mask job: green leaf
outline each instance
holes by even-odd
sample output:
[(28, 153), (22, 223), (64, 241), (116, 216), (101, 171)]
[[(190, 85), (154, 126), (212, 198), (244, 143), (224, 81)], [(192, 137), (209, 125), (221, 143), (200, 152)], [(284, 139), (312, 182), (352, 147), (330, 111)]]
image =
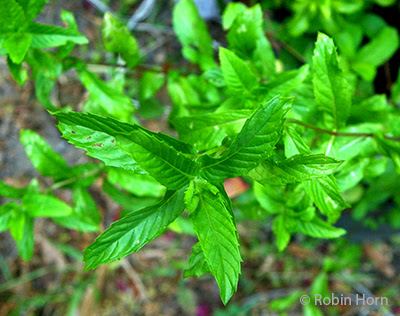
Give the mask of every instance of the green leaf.
[(261, 183), (261, 184), (282, 185), (289, 183), (301, 182), (328, 175), (332, 173), (339, 167), (342, 162), (336, 160), (323, 154), (312, 154), (308, 155), (300, 154), (291, 157), (285, 160), (276, 162), (270, 159), (268, 159), (251, 171), (249, 174), (252, 179)]
[(391, 88), (391, 99), (394, 104), (400, 104), (400, 72), (398, 72), (399, 74), (396, 80), (393, 84)]
[(321, 178), (312, 179), (311, 181), (304, 182), (305, 188), (307, 193), (321, 212), (323, 214), (327, 216), (330, 223), (336, 222), (340, 216), (341, 212), (344, 208), (350, 207), (350, 205), (345, 201), (341, 195), (334, 176), (330, 174), (329, 176)]
[(0, 205), (0, 232), (2, 232), (8, 229), (9, 227), (9, 223), (12, 217), (13, 217), (13, 213), (17, 211), (20, 207), (20, 205), (14, 202), (10, 202)]
[(388, 103), (387, 97), (384, 93), (379, 95), (374, 95), (368, 98), (363, 99), (361, 102), (353, 106), (351, 110), (351, 117), (353, 122), (361, 123), (370, 122), (382, 122), (388, 119), (388, 116), (391, 111), (391, 108)]
[(308, 305), (303, 305), (303, 315), (306, 316), (324, 316), (324, 315), (318, 307), (312, 304), (306, 304)]
[(60, 217), (68, 215), (73, 212), (72, 208), (67, 204), (60, 200), (52, 196), (31, 193), (26, 195), (22, 199), (22, 204), (26, 210), (27, 214), (32, 217)]
[[(345, 160), (350, 160), (359, 157), (367, 157), (376, 154), (376, 142), (374, 138), (368, 137), (359, 137), (341, 137), (336, 139), (334, 144), (331, 149), (331, 155), (338, 159)], [(383, 131), (384, 127), (380, 124), (365, 123), (361, 124), (349, 126), (341, 130), (341, 132), (360, 133), (365, 133), (365, 132), (374, 134)]]
[(0, 19), (1, 23), (0, 28), (0, 37), (6, 33), (11, 33), (15, 32), (19, 29), (24, 26), (25, 19), (23, 10), (21, 6), (14, 0), (7, 0), (1, 2), (0, 9)]
[(272, 226), (272, 230), (276, 237), (276, 244), (279, 251), (281, 252), (286, 248), (290, 241), (290, 234), (286, 226), (286, 219), (284, 214), (280, 214), (274, 218), (273, 224)]
[(361, 25), (353, 23), (346, 23), (341, 31), (334, 35), (334, 39), (340, 53), (349, 58), (354, 57), (363, 39), (363, 29)]
[(84, 110), (96, 114), (113, 117), (126, 122), (134, 122), (133, 113), (136, 111), (130, 98), (100, 79), (93, 73), (85, 69), (83, 69), (78, 72), (79, 78), (90, 94), (89, 98), (85, 104)]
[(24, 11), (27, 20), (30, 21), (36, 18), (38, 14), (42, 11), (44, 6), (48, 1), (49, 0), (17, 0), (17, 1), (20, 5)]
[(197, 115), (182, 117), (176, 117), (171, 121), (177, 131), (182, 141), (190, 143), (199, 151), (205, 150), (219, 146), (224, 138), (228, 136), (233, 136), (238, 133), (247, 119), (251, 116), (252, 112), (251, 110), (232, 110), (230, 111), (218, 112), (201, 115)]
[(244, 216), (245, 218), (253, 220), (259, 220), (264, 219), (270, 214), (262, 208), (261, 209), (259, 203), (256, 199), (255, 195), (251, 190), (247, 190), (241, 194), (233, 200), (233, 204), (236, 210), (238, 210), (239, 214)]
[(194, 230), (193, 225), (189, 218), (187, 217), (180, 216), (173, 222), (168, 226), (168, 229), (179, 234), (188, 234), (186, 235), (196, 236), (196, 234)]
[(394, 165), (395, 164), (389, 163), (386, 168), (385, 173), (374, 179), (371, 182), (368, 188), (361, 199), (352, 212), (352, 217), (357, 220), (361, 219), (369, 212), (375, 212), (380, 209), (380, 204), (387, 200), (392, 196), (396, 196), (398, 189), (397, 185), (399, 182), (399, 176), (396, 172)]
[(54, 106), (50, 98), (50, 95), (52, 90), (55, 85), (55, 81), (50, 80), (42, 74), (38, 74), (38, 75), (35, 79), (35, 88), (36, 96), (39, 102), (47, 109), (51, 111), (54, 111), (59, 109), (55, 106)]
[(285, 140), (284, 138), (285, 146), (285, 153), (286, 157), (290, 157), (297, 154), (312, 154), (312, 153), (308, 146), (303, 139), (296, 130), (294, 126), (287, 126), (286, 124), (285, 129)]
[(387, 6), (391, 6), (395, 4), (396, 2), (396, 0), (374, 0), (374, 2), (381, 6), (385, 7)]
[(183, 198), (185, 189), (174, 192), (168, 190), (162, 201), (157, 204), (135, 212), (132, 212), (123, 218), (115, 222), (97, 238), (95, 242), (85, 249), (84, 260), (86, 264), (85, 270), (93, 269), (102, 264), (110, 262), (124, 257), (135, 251), (136, 252), (146, 244), (163, 233), (168, 225), (172, 222), (183, 212), (184, 208)]
[(165, 187), (159, 183), (152, 177), (146, 174), (137, 174), (121, 168), (110, 168), (107, 173), (109, 181), (115, 185), (118, 185), (124, 189), (136, 195), (136, 196), (161, 197), (165, 194)]
[(126, 152), (130, 154), (139, 165), (143, 169), (147, 172), (159, 182), (168, 188), (173, 190), (177, 190), (188, 184), (193, 177), (199, 172), (199, 164), (178, 151), (164, 141), (153, 135), (142, 130), (132, 131), (129, 135), (117, 135), (116, 140), (119, 147)]
[(25, 33), (15, 33), (11, 35), (3, 42), (3, 47), (8, 51), (10, 59), (16, 64), (20, 64), (23, 61), (26, 54), (31, 44), (32, 40), (32, 35)]
[(332, 40), (326, 35), (319, 33), (315, 47), (313, 57), (312, 79), (316, 101), (319, 108), (323, 113), (323, 119), (327, 127), (336, 130), (345, 125), (347, 119), (349, 115), (351, 107), (351, 90), (350, 86), (346, 80), (342, 71), (339, 67), (337, 58), (336, 49)]
[[(237, 14), (233, 22), (227, 35), (228, 46), (230, 50), (234, 51), (239, 57), (247, 59), (251, 58), (259, 40), (264, 37), (263, 30), (263, 15), (261, 5), (259, 4), (247, 9)], [(265, 52), (263, 53), (268, 54), (272, 51), (269, 46)]]
[(309, 221), (314, 217), (315, 213), (315, 207), (312, 206), (312, 201), (305, 191), (304, 188), (304, 183), (293, 186), (285, 187), (282, 188), (285, 190), (286, 213), (289, 216), (294, 219), (299, 218), (304, 221)]
[(10, 198), (19, 199), (17, 198), (22, 198), (26, 193), (26, 188), (18, 188), (8, 185), (2, 181), (0, 179), (0, 197)]
[[(188, 154), (194, 154), (193, 147), (165, 134), (152, 132), (138, 125), (121, 122), (110, 117), (106, 118), (88, 113), (84, 114), (75, 112), (57, 112), (51, 114), (59, 120), (59, 129), (63, 132), (63, 136), (69, 140), (76, 141), (79, 145), (78, 147), (87, 150), (91, 147), (99, 147), (101, 152), (104, 152), (103, 146), (106, 147), (110, 144), (112, 144), (114, 148), (116, 145), (111, 136), (126, 134), (139, 130), (155, 137), (161, 141), (165, 142), (176, 150)], [(102, 139), (95, 139), (91, 137), (91, 133), (94, 133), (99, 132), (110, 136), (110, 140), (109, 144), (95, 142)], [(82, 135), (75, 130), (82, 131)], [(102, 160), (101, 154), (98, 159)], [(117, 168), (122, 166), (116, 165)], [(111, 151), (115, 152), (115, 148)]]
[[(117, 121), (110, 118), (105, 118), (89, 114), (71, 113), (53, 113), (59, 120), (59, 128), (62, 132), (64, 137), (78, 147), (87, 150), (89, 155), (95, 158), (102, 160), (108, 165), (138, 171), (142, 168), (162, 184), (172, 189), (178, 189), (189, 183), (190, 179), (198, 173), (198, 164), (184, 154), (190, 149), (187, 145), (173, 138), (163, 134), (149, 131), (137, 125), (133, 125)], [(137, 167), (136, 162), (139, 164), (140, 168)]]
[(118, 148), (113, 135), (120, 133), (128, 133), (135, 129), (134, 125), (126, 124), (110, 118), (105, 118), (90, 114), (56, 112), (52, 114), (58, 119), (58, 129), (62, 132), (62, 137), (66, 139), (72, 144), (79, 148), (86, 150), (88, 156), (101, 160), (108, 166), (122, 167), (122, 168), (139, 172), (142, 170), (129, 154)]
[(158, 199), (150, 197), (136, 197), (131, 194), (128, 194), (120, 190), (115, 186), (105, 179), (103, 182), (103, 188), (104, 192), (110, 196), (115, 202), (125, 209), (121, 214), (128, 214), (125, 212), (137, 211), (148, 206), (158, 203)]
[(70, 169), (67, 165), (65, 161), (60, 154), (56, 153), (45, 141), (40, 135), (33, 131), (29, 130), (21, 130), (20, 135), (20, 140), (25, 149), (27, 155), (36, 169), (44, 176), (49, 176), (55, 179), (61, 179), (65, 177), (70, 171)]
[(192, 247), (192, 251), (189, 258), (189, 268), (184, 271), (184, 278), (190, 277), (194, 276), (199, 277), (204, 274), (209, 273), (210, 271), (200, 244), (199, 242)]
[(269, 302), (269, 306), (272, 310), (277, 311), (284, 311), (288, 309), (293, 305), (298, 302), (300, 297), (304, 292), (298, 290), (294, 290), (288, 295), (286, 297), (274, 299)]
[(165, 82), (165, 75), (162, 73), (151, 72), (149, 71), (143, 73), (139, 83), (139, 103), (140, 107), (139, 110), (140, 116), (146, 119), (151, 119), (159, 116), (165, 111), (165, 107), (158, 102), (158, 100), (153, 96), (161, 89)]
[(22, 237), (20, 240), (16, 241), (18, 251), (21, 258), (26, 262), (30, 260), (33, 254), (34, 250), (34, 219), (26, 215), (26, 219), (24, 223)]
[(387, 24), (384, 19), (384, 18), (378, 15), (370, 13), (367, 13), (362, 17), (360, 23), (367, 37), (372, 38), (378, 35), (381, 30), (387, 26)]
[(170, 117), (179, 116), (185, 116), (189, 115), (188, 107), (192, 105), (200, 104), (200, 98), (198, 94), (185, 77), (179, 75), (175, 72), (170, 72), (168, 76), (168, 82), (167, 87), (169, 96), (173, 104), (173, 110)]
[(56, 81), (62, 72), (62, 65), (59, 59), (52, 53), (47, 51), (43, 51), (38, 49), (30, 49), (26, 57), (26, 60), (32, 70), (35, 81), (35, 88), (36, 96), (41, 104), (49, 110), (55, 111), (57, 109), (52, 103), (50, 99), (50, 94), (54, 86)]
[(257, 41), (255, 51), (254, 49), (251, 61), (254, 65), (263, 78), (267, 77), (268, 78), (276, 73), (276, 63), (274, 51), (272, 46), (268, 39), (262, 34)]
[(88, 40), (84, 36), (77, 32), (73, 30), (68, 28), (64, 28), (51, 25), (47, 25), (35, 23), (31, 23), (26, 29), (25, 32), (30, 34), (33, 36), (31, 45), (32, 47), (40, 49), (52, 47), (56, 47), (64, 45), (68, 42), (71, 42), (77, 44), (87, 44)]
[(378, 148), (379, 152), (383, 155), (390, 158), (393, 162), (396, 170), (400, 175), (400, 145), (396, 142), (388, 140), (383, 136), (381, 134), (377, 134), (375, 137), (376, 141), (377, 139)]
[(128, 67), (133, 67), (137, 65), (140, 59), (139, 46), (135, 38), (131, 34), (127, 26), (120, 22), (115, 18), (113, 17), (111, 13), (107, 12), (105, 13), (102, 31), (104, 44), (105, 48), (107, 51), (121, 54), (122, 59), (126, 62)]
[(261, 85), (258, 91), (256, 92), (264, 96), (264, 100), (268, 100), (273, 97), (277, 95), (286, 96), (292, 91), (299, 87), (300, 84), (306, 79), (309, 74), (309, 65), (305, 65), (300, 68), (296, 70), (285, 71), (276, 75), (274, 78), (265, 84)]
[(172, 19), (174, 30), (182, 46), (182, 55), (191, 62), (199, 65), (203, 71), (212, 68), (216, 68), (216, 64), (214, 60), (214, 55), (212, 43), (212, 39), (208, 32), (206, 24), (201, 18), (195, 5), (192, 0), (183, 0), (175, 4), (173, 11), (173, 17)]
[[(67, 28), (73, 31), (78, 33), (79, 32), (78, 25), (73, 14), (73, 13), (70, 12), (62, 9), (60, 17), (64, 24), (67, 24)], [(70, 55), (74, 48), (76, 43), (71, 42), (67, 42), (64, 46), (59, 46), (57, 53), (58, 56), (62, 59)]]
[(168, 78), (168, 86), (167, 86), (169, 95), (173, 103), (173, 110), (171, 114), (171, 118), (178, 116), (186, 116), (193, 112), (207, 112), (217, 107), (220, 102), (220, 96), (218, 91), (214, 85), (201, 76), (192, 75), (188, 76), (181, 76), (175, 71), (170, 71)]
[(216, 179), (221, 180), (240, 176), (247, 173), (261, 163), (264, 159), (272, 154), (275, 145), (281, 137), (285, 116), (290, 108), (292, 99), (276, 97), (260, 106), (246, 122), (241, 130), (227, 150), (218, 158), (214, 158), (207, 156), (202, 156), (203, 170), (204, 176), (210, 179)]
[(17, 64), (12, 61), (8, 55), (7, 60), (7, 62), (8, 68), (12, 76), (17, 83), (21, 86), (23, 86), (26, 81), (28, 77), (28, 73), (26, 68), (21, 64)]
[(67, 24), (68, 24), (68, 28), (78, 32), (78, 25), (74, 16), (72, 12), (64, 10), (62, 10), (60, 16), (61, 20)]
[(159, 117), (163, 114), (166, 109), (166, 107), (159, 102), (155, 97), (150, 98), (142, 100), (139, 105), (140, 105), (139, 112), (140, 117), (144, 119), (154, 119)]
[[(332, 174), (325, 177), (316, 178), (303, 182), (307, 193), (321, 212), (323, 214), (327, 216), (330, 223), (336, 222), (340, 215), (341, 211), (345, 208), (350, 206), (342, 197), (335, 178)], [(310, 154), (311, 152), (308, 146), (294, 128), (289, 126), (286, 130), (287, 134), (285, 145), (285, 149), (292, 146), (291, 153), (295, 153)]]
[(13, 204), (12, 207), (12, 215), (8, 222), (8, 227), (10, 231), (10, 233), (12, 237), (16, 242), (20, 241), (23, 237), (24, 233), (24, 229), (25, 223), (28, 218), (23, 207), (19, 204)]
[(338, 187), (339, 187), (340, 191), (344, 192), (354, 187), (363, 179), (364, 175), (364, 170), (368, 165), (371, 159), (367, 158), (360, 158), (362, 159), (357, 159), (346, 161), (340, 169), (339, 173), (336, 175)]
[(239, 245), (237, 237), (237, 233), (231, 213), (227, 208), (223, 195), (216, 187), (203, 180), (197, 180), (192, 182), (185, 195), (185, 200), (187, 209), (200, 243), (205, 259), (208, 264), (210, 271), (214, 276), (220, 289), (220, 295), (224, 305), (228, 302), (230, 298), (236, 290), (240, 271), (240, 266), (241, 258), (239, 250)]
[(232, 95), (239, 96), (250, 96), (252, 92), (258, 85), (257, 78), (253, 71), (251, 70), (250, 66), (238, 57), (232, 52), (220, 46), (219, 54), (221, 65), (222, 74), (225, 81)]
[(247, 6), (245, 4), (238, 2), (230, 2), (226, 7), (223, 13), (222, 18), (222, 25), (224, 30), (226, 30), (230, 29), (236, 17), (242, 13), (247, 10)]
[[(139, 126), (125, 123), (109, 118), (104, 118), (100, 116), (70, 112), (68, 113), (59, 112), (52, 114), (58, 119), (59, 123), (58, 127), (63, 134), (63, 137), (67, 139), (77, 147), (86, 150), (89, 156), (102, 160), (109, 166), (121, 167), (127, 169), (140, 173), (144, 173), (143, 169), (155, 176), (160, 183), (166, 185), (178, 186), (188, 182), (191, 176), (197, 173), (198, 166), (195, 162), (184, 155), (184, 153), (192, 153), (192, 149), (186, 144), (164, 134), (151, 132)], [(140, 161), (140, 166), (135, 162), (137, 157)], [(169, 170), (166, 174), (163, 170)], [(119, 141), (115, 139), (118, 137)]]
[(163, 73), (159, 73), (147, 71), (144, 71), (139, 83), (139, 99), (141, 100), (145, 100), (150, 98), (153, 97), (156, 92), (161, 89), (165, 82), (165, 76)]
[(220, 68), (216, 68), (218, 69), (210, 69), (204, 72), (203, 71), (202, 78), (204, 79), (208, 82), (209, 82), (216, 87), (220, 88), (225, 87), (226, 87), (226, 84), (223, 78), (222, 72)]
[(285, 196), (283, 187), (280, 186), (262, 185), (257, 182), (253, 184), (254, 195), (256, 199), (264, 210), (265, 210), (270, 214), (278, 214), (284, 211), (286, 207), (285, 204)]
[(66, 216), (54, 217), (52, 220), (62, 226), (66, 227), (70, 229), (75, 229), (82, 232), (95, 232), (99, 230), (99, 225), (101, 221), (101, 217), (97, 208), (95, 202), (91, 196), (85, 188), (77, 186), (73, 190), (73, 200), (74, 208), (71, 214)]
[(337, 228), (325, 222), (321, 219), (319, 217), (315, 216), (313, 220), (309, 221), (297, 221), (297, 227), (298, 231), (306, 235), (316, 238), (322, 238), (326, 239), (337, 238), (347, 233), (343, 228)]
[(246, 8), (242, 3), (233, 3), (228, 5), (223, 17), (223, 23), (229, 26), (230, 29), (227, 35), (228, 47), (231, 50), (241, 58), (250, 61), (252, 66), (257, 70), (261, 77), (270, 77), (276, 72), (275, 55), (271, 44), (264, 34), (263, 23), (264, 20), (261, 6), (258, 4), (250, 8)]
[(311, 286), (310, 295), (314, 298), (316, 294), (320, 294), (323, 298), (329, 295), (328, 290), (328, 276), (326, 272), (320, 272), (315, 278), (312, 283)]
[(359, 74), (367, 80), (372, 81), (373, 78), (364, 76), (363, 73), (358, 71), (359, 67), (364, 64), (369, 65), (376, 67), (380, 66), (386, 61), (390, 59), (399, 47), (399, 35), (397, 30), (393, 27), (386, 26), (380, 30), (378, 34), (372, 38), (372, 40), (361, 48), (354, 57), (353, 62), (353, 66), (355, 71), (359, 72)]

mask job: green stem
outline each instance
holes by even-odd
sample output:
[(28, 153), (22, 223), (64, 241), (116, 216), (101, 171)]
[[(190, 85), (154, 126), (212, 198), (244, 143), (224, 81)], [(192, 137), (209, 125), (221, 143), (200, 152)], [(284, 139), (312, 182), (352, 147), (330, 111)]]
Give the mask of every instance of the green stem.
[(58, 189), (62, 187), (72, 183), (78, 180), (86, 178), (96, 174), (97, 173), (102, 170), (102, 168), (98, 168), (88, 172), (75, 177), (66, 179), (62, 181), (54, 183), (54, 184), (47, 188), (48, 193), (49, 192), (53, 190)]

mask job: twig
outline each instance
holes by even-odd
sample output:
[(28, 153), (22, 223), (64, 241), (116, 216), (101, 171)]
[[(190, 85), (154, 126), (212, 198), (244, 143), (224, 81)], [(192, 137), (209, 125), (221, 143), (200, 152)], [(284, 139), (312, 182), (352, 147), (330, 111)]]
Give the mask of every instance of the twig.
[(386, 80), (386, 90), (389, 91), (391, 90), (392, 83), (390, 67), (388, 60), (384, 65), (384, 69)]
[(131, 17), (128, 22), (127, 25), (130, 30), (133, 30), (139, 22), (147, 18), (150, 14), (155, 4), (155, 0), (143, 0), (135, 12)]
[(145, 52), (143, 53), (142, 57), (144, 57), (158, 49), (165, 45), (170, 39), (163, 39), (161, 40), (157, 40), (151, 47), (147, 48)]
[(171, 36), (175, 34), (172, 28), (164, 26), (163, 27), (154, 25), (154, 24), (142, 22), (143, 23), (138, 23), (135, 28), (136, 33), (137, 31), (153, 33), (161, 33), (167, 35), (171, 35)]
[[(357, 133), (339, 132), (327, 130), (319, 127), (314, 126), (304, 122), (294, 119), (288, 119), (287, 122), (289, 123), (293, 123), (307, 128), (312, 129), (318, 132), (327, 134), (338, 137), (373, 137), (376, 136), (372, 133)], [(400, 141), (400, 137), (394, 137), (386, 135), (384, 135), (384, 138), (389, 140), (396, 141)]]
[[(339, 279), (340, 279), (350, 285), (354, 290), (368, 298), (372, 297), (373, 299), (374, 295), (371, 292), (366, 286), (361, 283), (357, 283), (350, 278), (348, 274), (348, 273), (338, 273)], [(372, 308), (381, 313), (382, 315), (387, 316), (395, 316), (390, 312), (388, 312), (383, 309), (379, 304), (374, 304), (370, 305), (364, 305), (367, 307)], [(353, 296), (352, 299), (353, 301)]]
[(302, 63), (306, 64), (306, 61), (302, 55), (295, 49), (284, 41), (280, 39), (274, 34), (271, 32), (266, 31), (265, 34), (266, 34), (268, 38), (272, 38), (280, 43), (283, 48), (285, 49), (292, 55)]
[(97, 9), (103, 13), (103, 14), (107, 12), (113, 12), (107, 5), (100, 0), (86, 0)]
[(131, 280), (135, 285), (137, 288), (139, 295), (140, 300), (145, 300), (147, 299), (147, 295), (146, 290), (142, 281), (127, 259), (126, 258), (121, 260), (121, 265)]

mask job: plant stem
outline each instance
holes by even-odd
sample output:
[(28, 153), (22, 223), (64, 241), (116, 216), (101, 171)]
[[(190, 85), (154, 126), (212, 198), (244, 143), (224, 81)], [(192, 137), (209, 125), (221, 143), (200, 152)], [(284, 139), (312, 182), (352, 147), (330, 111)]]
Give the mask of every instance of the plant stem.
[[(356, 133), (340, 132), (328, 130), (315, 126), (309, 124), (295, 119), (288, 119), (287, 122), (290, 123), (296, 124), (307, 128), (312, 129), (318, 132), (327, 134), (338, 137), (374, 137), (374, 133)], [(400, 141), (400, 137), (395, 137), (384, 135), (384, 138), (394, 141)]]
[(305, 64), (306, 62), (306, 61), (302, 55), (295, 49), (277, 36), (277, 35), (272, 32), (267, 31), (265, 32), (266, 36), (270, 39), (274, 39), (275, 41), (279, 42), (278, 45), (280, 44), (283, 48), (287, 50), (290, 54), (302, 63)]
[(48, 187), (47, 191), (49, 192), (53, 190), (58, 189), (64, 186), (72, 183), (80, 179), (86, 178), (91, 176), (94, 175), (99, 172), (102, 168), (98, 168), (88, 172), (75, 177), (66, 179), (62, 181), (54, 183), (54, 184), (49, 187)]

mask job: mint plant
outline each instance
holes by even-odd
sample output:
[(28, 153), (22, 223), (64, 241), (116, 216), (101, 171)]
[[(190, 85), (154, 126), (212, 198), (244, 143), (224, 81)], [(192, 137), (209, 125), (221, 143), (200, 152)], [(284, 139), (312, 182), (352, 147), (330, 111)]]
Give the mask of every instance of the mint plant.
[[(43, 176), (54, 179), (54, 185), (42, 190), (37, 179), (33, 179), (27, 187), (17, 188), (0, 181), (0, 196), (14, 200), (0, 205), (0, 231), (9, 230), (16, 243), (20, 256), (27, 261), (32, 257), (34, 249), (34, 219), (38, 217), (48, 217), (62, 226), (80, 231), (98, 231), (101, 218), (94, 201), (87, 189), (94, 182), (100, 169), (97, 164), (89, 163), (70, 167), (61, 156), (54, 151), (37, 133), (29, 130), (22, 130), (20, 139), (25, 148), (27, 155), (36, 169)], [(60, 187), (70, 187), (73, 192), (73, 207), (55, 197), (52, 191)]]
[[(44, 26), (32, 21), (46, 1), (11, 1), (0, 5), (0, 15), (10, 21), (0, 38), (0, 53), (6, 55), (10, 71), (17, 82), (22, 85), (28, 76), (23, 61), (31, 67), (38, 99), (56, 119), (63, 138), (102, 163), (90, 163), (71, 167), (36, 133), (26, 130), (21, 133), (21, 140), (32, 163), (42, 176), (51, 178), (55, 184), (43, 190), (35, 180), (27, 188), (15, 188), (0, 182), (0, 195), (13, 200), (0, 206), (0, 232), (9, 229), (23, 258), (28, 261), (33, 252), (33, 218), (49, 217), (58, 224), (82, 231), (97, 231), (101, 219), (94, 202), (87, 190), (97, 178), (102, 177), (104, 191), (124, 208), (123, 217), (108, 228), (85, 250), (84, 259), (88, 270), (124, 257), (137, 251), (170, 228), (179, 226), (180, 221), (187, 221), (186, 211), (198, 241), (193, 247), (184, 276), (189, 277), (212, 273), (218, 284), (222, 301), (225, 305), (236, 290), (241, 272), (240, 237), (236, 229), (236, 213), (246, 214), (248, 205), (232, 202), (224, 187), (225, 179), (241, 177), (252, 186), (248, 193), (255, 198), (257, 219), (270, 219), (277, 249), (282, 252), (296, 233), (324, 239), (337, 238), (345, 234), (345, 230), (334, 225), (344, 209), (352, 207), (352, 217), (362, 220), (381, 203), (393, 197), (397, 206), (382, 218), (399, 227), (399, 199), (395, 184), (400, 175), (400, 111), (383, 96), (374, 94), (371, 84), (377, 68), (398, 49), (398, 32), (384, 25), (372, 30), (363, 25), (356, 30), (378, 37), (362, 47), (348, 32), (336, 31), (327, 14), (321, 17), (321, 23), (333, 37), (318, 32), (311, 56), (302, 57), (303, 65), (283, 67), (265, 33), (263, 13), (260, 4), (249, 8), (240, 3), (229, 3), (222, 17), (222, 26), (227, 32), (227, 48), (219, 47), (216, 59), (212, 39), (192, 0), (181, 0), (175, 5), (172, 19), (175, 32), (182, 46), (182, 55), (201, 70), (197, 75), (172, 70), (166, 73), (157, 68), (146, 69), (141, 78), (135, 96), (139, 101), (139, 113), (142, 118), (153, 118), (163, 113), (165, 108), (158, 101), (156, 93), (166, 85), (172, 104), (169, 121), (176, 131), (178, 138), (141, 127), (134, 115), (136, 110), (131, 97), (124, 92), (126, 84), (124, 71), (114, 71), (111, 82), (102, 81), (80, 58), (69, 56), (74, 45), (86, 43), (70, 13), (63, 12), (62, 17), (69, 27)], [(136, 40), (121, 21), (107, 12), (102, 31), (105, 50), (119, 56), (128, 69), (137, 69), (143, 60)], [(89, 94), (81, 113), (55, 106), (50, 97), (51, 89), (60, 73), (74, 68)], [(300, 15), (305, 9), (298, 5), (289, 25), (300, 25), (295, 36), (306, 33), (312, 17)], [(391, 37), (390, 50), (378, 59), (369, 60), (368, 53), (378, 40), (385, 41)], [(73, 193), (72, 207), (55, 197), (54, 189), (70, 189)], [(332, 10), (345, 14), (358, 10), (339, 1)], [(42, 51), (48, 47), (58, 47), (57, 52)], [(339, 43), (339, 56), (332, 37)], [(25, 45), (13, 45), (18, 40)]]

